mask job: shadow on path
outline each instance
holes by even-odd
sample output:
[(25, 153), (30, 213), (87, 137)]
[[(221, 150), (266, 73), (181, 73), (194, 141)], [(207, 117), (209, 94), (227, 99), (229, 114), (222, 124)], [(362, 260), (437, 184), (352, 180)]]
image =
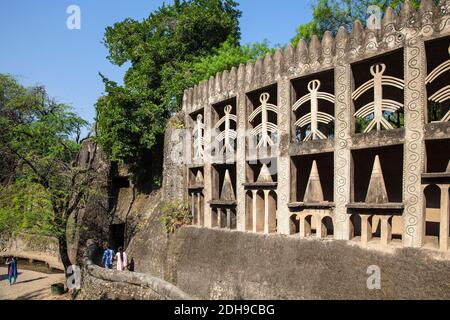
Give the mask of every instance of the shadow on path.
[[(6, 274), (1, 274), (0, 277), (0, 281), (2, 281), (8, 279), (8, 275)], [(17, 275), (18, 278), (21, 274), (21, 272), (18, 272)]]
[(17, 281), (16, 285), (17, 284), (27, 283), (40, 280), (48, 278), (46, 277), (42, 276), (44, 277), (33, 278), (35, 279), (30, 279), (22, 281)]

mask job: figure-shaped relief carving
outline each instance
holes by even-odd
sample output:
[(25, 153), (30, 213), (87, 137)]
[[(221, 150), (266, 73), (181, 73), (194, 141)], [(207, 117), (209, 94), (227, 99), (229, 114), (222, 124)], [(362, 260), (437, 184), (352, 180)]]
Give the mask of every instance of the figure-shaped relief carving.
[(358, 110), (355, 114), (356, 117), (365, 118), (371, 115), (374, 117), (364, 131), (364, 133), (370, 132), (375, 126), (377, 131), (381, 131), (382, 127), (388, 130), (394, 128), (385, 118), (383, 114), (384, 112), (388, 112), (392, 113), (397, 111), (403, 107), (403, 104), (394, 100), (383, 99), (383, 86), (391, 86), (404, 90), (404, 80), (395, 77), (384, 75), (386, 68), (386, 64), (374, 64), (370, 69), (373, 78), (362, 85), (352, 93), (352, 97), (354, 101), (361, 97), (364, 93), (373, 88), (374, 92), (374, 101), (367, 104)]
[(261, 123), (254, 128), (250, 134), (256, 137), (260, 136), (260, 139), (256, 147), (266, 147), (275, 145), (272, 136), (278, 133), (278, 129), (276, 124), (269, 122), (268, 111), (272, 111), (276, 114), (278, 114), (277, 106), (272, 104), (268, 103), (270, 96), (268, 93), (262, 93), (260, 99), (261, 105), (253, 111), (249, 118), (250, 123), (261, 113)]
[(327, 139), (327, 136), (319, 130), (318, 123), (328, 124), (336, 119), (332, 116), (324, 112), (319, 112), (319, 105), (318, 100), (320, 99), (328, 101), (334, 104), (335, 98), (333, 94), (328, 93), (319, 91), (321, 84), (320, 80), (313, 80), (308, 83), (308, 89), (310, 93), (306, 95), (301, 98), (293, 105), (292, 110), (295, 111), (310, 100), (311, 112), (305, 115), (298, 120), (295, 124), (297, 127), (302, 128), (310, 125), (311, 129), (304, 139), (304, 141), (322, 139)]
[(223, 141), (223, 146), (220, 151), (219, 154), (231, 153), (235, 153), (234, 142), (237, 138), (237, 134), (235, 130), (231, 129), (231, 121), (237, 123), (237, 117), (231, 113), (232, 111), (232, 105), (227, 105), (224, 109), (225, 115), (219, 120), (215, 126), (215, 129), (220, 130), (220, 128), (224, 123), (225, 128), (216, 138), (216, 142), (222, 143)]
[[(440, 77), (446, 72), (450, 71), (450, 59), (436, 67), (427, 77), (426, 80), (426, 84), (430, 84)], [(437, 103), (442, 103), (450, 99), (450, 85), (447, 85), (439, 90), (428, 98), (429, 101)], [(450, 105), (449, 109), (445, 115), (440, 122), (446, 122), (450, 121)], [(450, 55), (450, 46), (448, 49)]]
[(203, 161), (204, 157), (204, 131), (205, 127), (203, 121), (203, 117), (200, 113), (197, 117), (197, 119), (196, 124), (194, 128), (194, 160), (201, 161)]

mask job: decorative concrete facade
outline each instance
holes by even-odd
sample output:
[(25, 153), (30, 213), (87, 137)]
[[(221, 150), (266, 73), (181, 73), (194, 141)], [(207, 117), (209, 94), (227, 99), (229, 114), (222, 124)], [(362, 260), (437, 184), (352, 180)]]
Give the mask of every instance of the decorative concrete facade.
[(365, 245), (420, 247), (425, 246), (449, 250), (450, 122), (450, 1), (442, 1), (438, 8), (431, 0), (424, 0), (417, 12), (407, 1), (398, 16), (391, 8), (385, 12), (381, 30), (364, 29), (360, 22), (355, 22), (350, 34), (342, 27), (335, 37), (327, 31), (321, 39), (313, 35), (311, 42), (300, 41), (296, 48), (290, 45), (283, 51), (278, 48), (274, 54), (218, 74), (185, 92), (183, 103), (186, 125), (192, 137), (192, 144), (187, 146), (187, 192), (190, 198), (195, 225), (210, 228), (226, 228), (249, 232), (290, 234), (307, 237), (353, 240)]

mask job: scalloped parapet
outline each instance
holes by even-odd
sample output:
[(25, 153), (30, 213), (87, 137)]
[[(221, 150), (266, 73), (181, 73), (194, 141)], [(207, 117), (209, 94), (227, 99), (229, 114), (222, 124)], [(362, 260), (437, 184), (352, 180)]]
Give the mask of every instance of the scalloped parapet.
[(397, 15), (393, 9), (389, 7), (384, 14), (381, 25), (381, 30), (372, 30), (364, 27), (361, 22), (355, 21), (350, 33), (345, 32), (346, 37), (336, 35), (335, 39), (329, 30), (323, 34), (321, 39), (314, 34), (309, 44), (301, 39), (296, 48), (289, 44), (284, 50), (276, 49), (274, 55), (270, 53), (254, 62), (250, 61), (230, 70), (220, 72), (192, 88), (185, 90), (183, 100), (183, 110), (191, 112), (210, 104), (227, 99), (234, 96), (240, 91), (252, 91), (270, 85), (283, 78), (293, 78), (310, 74), (335, 67), (338, 58), (336, 54), (336, 47), (344, 45), (347, 49), (345, 59), (349, 62), (363, 60), (374, 55), (406, 46), (408, 38), (420, 35), (424, 37), (439, 37), (450, 34), (450, 0), (442, 0), (439, 6), (434, 5), (433, 0), (423, 0), (419, 9), (415, 10), (408, 0)]

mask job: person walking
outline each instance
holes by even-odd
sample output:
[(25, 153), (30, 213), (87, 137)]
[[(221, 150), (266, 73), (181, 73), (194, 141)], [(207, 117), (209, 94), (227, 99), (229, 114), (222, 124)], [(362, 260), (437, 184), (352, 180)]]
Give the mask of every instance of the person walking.
[(113, 265), (114, 252), (112, 249), (111, 250), (107, 244), (106, 244), (102, 259), (102, 263), (105, 268), (108, 269), (112, 269)]
[(17, 279), (17, 266), (16, 259), (12, 256), (7, 258), (6, 262), (8, 273), (8, 281), (9, 285), (15, 284)]
[(119, 247), (118, 251), (119, 251), (116, 255), (117, 266), (117, 270), (121, 271), (125, 271), (128, 265), (127, 256), (122, 247)]

